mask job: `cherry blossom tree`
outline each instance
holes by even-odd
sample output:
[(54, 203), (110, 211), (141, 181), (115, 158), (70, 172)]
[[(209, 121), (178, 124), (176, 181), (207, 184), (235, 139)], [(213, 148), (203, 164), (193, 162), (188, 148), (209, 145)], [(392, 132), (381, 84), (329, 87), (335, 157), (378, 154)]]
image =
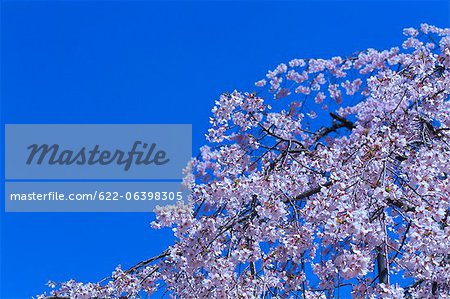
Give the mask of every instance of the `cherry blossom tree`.
[(404, 29), (405, 40), (401, 46), (382, 51), (368, 49), (347, 57), (334, 57), (330, 59), (295, 59), (281, 64), (256, 83), (256, 91), (223, 93), (215, 103), (207, 137), (210, 144), (203, 146), (198, 157), (192, 160), (185, 170), (184, 184), (191, 192), (190, 203), (157, 208), (153, 228), (171, 227), (177, 241), (158, 256), (140, 262), (130, 269), (116, 268), (112, 275), (97, 283), (81, 283), (73, 280), (62, 283), (49, 283), (54, 289), (39, 298), (140, 298), (157, 293), (159, 297), (188, 298), (450, 298), (450, 36), (450, 30), (422, 24), (419, 29)]

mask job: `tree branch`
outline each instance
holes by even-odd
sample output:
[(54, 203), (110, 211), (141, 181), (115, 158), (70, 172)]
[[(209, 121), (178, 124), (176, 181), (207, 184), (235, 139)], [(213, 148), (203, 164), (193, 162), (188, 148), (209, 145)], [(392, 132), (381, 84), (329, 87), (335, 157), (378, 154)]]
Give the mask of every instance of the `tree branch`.
[(318, 193), (321, 191), (322, 187), (328, 187), (332, 185), (333, 183), (330, 181), (328, 181), (322, 185), (320, 185), (304, 192), (295, 197), (294, 200), (301, 200), (308, 197)]
[(315, 143), (321, 139), (322, 138), (333, 132), (335, 132), (340, 128), (344, 128), (344, 127), (350, 130), (351, 130), (356, 127), (355, 126), (352, 122), (341, 116), (332, 112), (329, 112), (330, 116), (335, 120), (332, 125), (331, 127), (325, 127), (321, 129), (316, 133), (315, 132), (316, 137), (313, 143)]

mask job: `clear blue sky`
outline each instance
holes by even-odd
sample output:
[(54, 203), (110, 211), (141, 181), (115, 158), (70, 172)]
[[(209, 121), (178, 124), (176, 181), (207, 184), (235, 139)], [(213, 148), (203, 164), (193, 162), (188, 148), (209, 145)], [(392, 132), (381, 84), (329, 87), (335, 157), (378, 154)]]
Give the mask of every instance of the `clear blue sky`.
[[(401, 29), (426, 22), (441, 26), (449, 26), (449, 6), (447, 1), (429, 1), (371, 2), (367, 1), (299, 2), (207, 2), (77, 1), (61, 2), (27, 1), (3, 1), (1, 15), (1, 68), (1, 123), (193, 123), (193, 154), (203, 143), (211, 108), (220, 93), (235, 89), (252, 91), (253, 82), (263, 77), (268, 69), (295, 57), (325, 57), (349, 54), (368, 47), (380, 49), (397, 45), (402, 41)], [(108, 275), (119, 262), (128, 267), (140, 260), (158, 253), (171, 242), (170, 232), (150, 230), (149, 225), (153, 215), (142, 213), (4, 213), (4, 197), (2, 189), (1, 211), (1, 298), (28, 298), (43, 291), (48, 280), (65, 280), (73, 278), (83, 281), (96, 281)]]

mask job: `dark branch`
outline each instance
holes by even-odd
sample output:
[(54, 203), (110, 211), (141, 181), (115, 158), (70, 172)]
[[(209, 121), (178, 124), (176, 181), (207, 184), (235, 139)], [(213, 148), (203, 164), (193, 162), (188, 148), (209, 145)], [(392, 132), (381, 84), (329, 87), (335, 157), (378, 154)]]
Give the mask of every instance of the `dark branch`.
[(355, 126), (352, 122), (348, 120), (343, 117), (332, 112), (330, 112), (330, 115), (333, 119), (334, 121), (332, 125), (333, 126), (321, 128), (316, 134), (315, 132), (316, 138), (315, 136), (314, 143), (315, 143), (321, 139), (322, 138), (333, 132), (335, 132), (339, 129), (342, 128), (346, 128), (350, 130), (351, 130), (356, 127)]
[(320, 192), (322, 187), (328, 187), (332, 185), (332, 183), (331, 181), (327, 181), (325, 184), (321, 185), (318, 186), (304, 192), (295, 197), (294, 200), (301, 200), (310, 196), (311, 196)]
[(334, 119), (340, 122), (345, 126), (343, 127), (349, 128), (347, 129), (351, 130), (355, 128), (355, 125), (350, 121), (343, 117), (332, 112), (330, 112), (330, 116)]

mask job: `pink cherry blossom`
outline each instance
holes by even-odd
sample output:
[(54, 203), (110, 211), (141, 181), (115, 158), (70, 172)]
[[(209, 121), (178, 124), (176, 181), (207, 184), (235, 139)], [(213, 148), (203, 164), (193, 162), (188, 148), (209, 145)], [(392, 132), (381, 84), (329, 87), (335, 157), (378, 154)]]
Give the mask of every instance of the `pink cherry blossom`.
[(339, 295), (344, 298), (450, 298), (450, 30), (424, 24), (419, 29), (405, 28), (406, 39), (401, 46), (381, 51), (368, 49), (347, 57), (296, 59), (281, 64), (267, 74), (268, 87), (264, 79), (257, 82), (258, 92), (234, 92), (222, 94), (215, 103), (207, 136), (209, 144), (202, 147), (199, 155), (186, 166), (184, 184), (191, 193), (189, 202), (157, 208), (154, 228), (170, 227), (177, 241), (160, 255), (140, 262), (126, 271), (119, 266), (108, 278), (98, 283), (82, 283), (72, 280), (62, 283), (50, 283), (52, 296), (71, 298), (138, 298), (163, 289), (170, 298), (335, 298)]

